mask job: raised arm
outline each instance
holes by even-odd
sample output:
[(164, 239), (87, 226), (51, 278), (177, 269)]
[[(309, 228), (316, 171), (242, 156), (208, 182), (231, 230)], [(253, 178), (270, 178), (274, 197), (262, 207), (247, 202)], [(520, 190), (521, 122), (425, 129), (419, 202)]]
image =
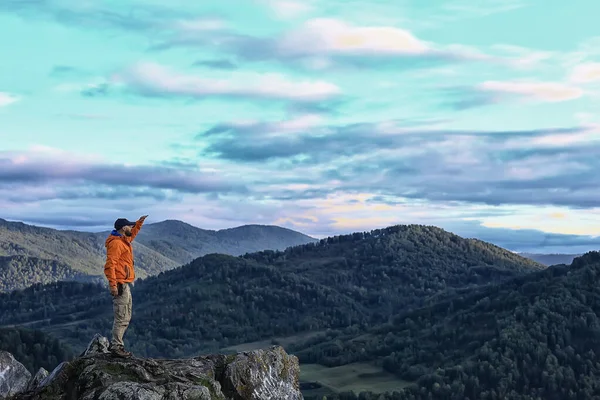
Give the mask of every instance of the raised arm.
[(147, 216), (148, 215), (144, 215), (137, 220), (135, 225), (131, 230), (131, 236), (127, 238), (130, 242), (133, 241), (139, 232)]

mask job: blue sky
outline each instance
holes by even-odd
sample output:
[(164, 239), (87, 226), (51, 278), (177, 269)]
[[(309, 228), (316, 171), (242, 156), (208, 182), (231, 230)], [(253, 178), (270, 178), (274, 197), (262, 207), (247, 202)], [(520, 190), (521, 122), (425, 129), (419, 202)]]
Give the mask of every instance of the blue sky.
[(5, 39), (0, 44), (0, 217), (63, 229), (104, 230), (118, 217), (149, 214), (148, 222), (177, 218), (210, 230), (252, 223), (281, 225), (318, 237), (408, 223), (436, 225), (468, 237), (479, 237), (518, 251), (583, 251), (597, 248), (600, 225), (600, 193), (597, 176), (600, 165), (600, 30), (595, 19), (600, 12), (598, 1), (518, 0), (343, 1), (339, 0), (229, 0), (221, 2), (158, 1), (4, 0), (0, 3), (0, 33)]

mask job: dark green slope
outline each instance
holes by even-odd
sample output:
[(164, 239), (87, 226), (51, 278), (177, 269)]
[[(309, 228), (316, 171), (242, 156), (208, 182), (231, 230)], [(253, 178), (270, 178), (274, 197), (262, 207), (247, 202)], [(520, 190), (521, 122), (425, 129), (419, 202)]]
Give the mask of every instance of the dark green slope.
[(33, 376), (40, 368), (44, 368), (50, 372), (59, 364), (64, 361), (72, 359), (75, 355), (70, 347), (65, 345), (55, 338), (49, 336), (40, 331), (18, 328), (2, 328), (0, 331), (0, 350), (10, 352), (15, 358), (15, 359), (25, 366)]
[(100, 281), (100, 278), (95, 278), (89, 275), (74, 270), (65, 264), (55, 260), (47, 260), (19, 255), (20, 256), (0, 256), (0, 291), (9, 291), (17, 289), (22, 289), (32, 284), (41, 283), (49, 283), (59, 281), (76, 281), (85, 282)]
[(247, 259), (276, 266), (280, 270), (304, 276), (316, 282), (324, 283), (374, 311), (377, 318), (385, 321), (390, 313), (409, 307), (423, 306), (427, 300), (442, 295), (446, 296), (458, 290), (472, 286), (497, 282), (546, 268), (541, 264), (485, 242), (472, 239), (465, 239), (436, 227), (417, 225), (400, 225), (374, 231), (333, 237), (321, 240), (317, 243), (291, 248), (283, 252), (266, 251), (245, 255)]
[(293, 349), (302, 362), (316, 362), (331, 366), (363, 361), (379, 362), (387, 370), (407, 380), (415, 381), (415, 387), (393, 395), (389, 394), (383, 399), (506, 399), (510, 400), (541, 399), (555, 400), (600, 398), (600, 365), (597, 358), (600, 353), (600, 290), (600, 253), (592, 252), (575, 259), (571, 266), (556, 266), (492, 287), (475, 289), (472, 293), (408, 313), (398, 314), (390, 322), (371, 329), (361, 335), (339, 333), (334, 340), (315, 339), (311, 342)]
[[(355, 324), (368, 319), (367, 311), (348, 298), (323, 285), (317, 284), (299, 276), (283, 273), (272, 267), (260, 265), (252, 261), (225, 255), (208, 255), (180, 268), (165, 272), (140, 282), (133, 288), (134, 312), (131, 326), (127, 334), (127, 343), (137, 354), (166, 357), (187, 355), (218, 349), (233, 344), (336, 326)], [(88, 284), (57, 283), (48, 285), (35, 285), (25, 290), (0, 295), (0, 325), (22, 324), (41, 329), (79, 348), (85, 345), (97, 331), (108, 336), (112, 323), (111, 299), (106, 289)]]

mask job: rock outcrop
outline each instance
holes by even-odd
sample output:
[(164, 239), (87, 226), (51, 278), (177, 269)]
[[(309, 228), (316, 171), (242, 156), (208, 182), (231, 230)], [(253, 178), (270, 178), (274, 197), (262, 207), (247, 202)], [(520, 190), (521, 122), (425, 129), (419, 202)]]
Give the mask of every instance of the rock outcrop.
[(34, 378), (25, 370), (17, 395), (9, 399), (36, 400), (56, 399), (67, 400), (177, 400), (181, 399), (212, 400), (304, 400), (299, 388), (299, 366), (297, 357), (287, 354), (279, 345), (263, 350), (258, 350), (229, 355), (218, 354), (182, 359), (149, 359), (133, 357), (128, 359), (117, 358), (108, 353), (106, 338), (96, 335), (88, 347), (79, 357), (59, 365), (47, 376), (40, 370)]
[(0, 351), (0, 398), (5, 398), (20, 392), (26, 389), (32, 376), (29, 371), (9, 353), (4, 351)]

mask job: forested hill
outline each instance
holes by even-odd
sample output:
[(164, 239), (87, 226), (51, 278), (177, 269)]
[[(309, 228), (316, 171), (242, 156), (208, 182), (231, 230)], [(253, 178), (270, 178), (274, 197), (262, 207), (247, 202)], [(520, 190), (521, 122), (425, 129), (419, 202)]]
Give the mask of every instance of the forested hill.
[[(311, 242), (316, 239), (291, 230), (275, 226), (250, 225), (216, 231), (201, 229), (180, 221), (170, 220), (146, 225), (133, 243), (137, 276), (141, 278), (183, 265), (200, 256), (211, 253), (238, 255), (248, 252), (267, 249), (283, 249), (287, 247)], [(97, 233), (58, 230), (46, 228), (0, 219), (0, 256), (25, 256), (31, 261), (11, 262), (11, 271), (2, 282), (1, 291), (27, 287), (33, 283), (63, 280), (68, 276), (92, 275), (103, 278), (103, 268), (105, 260), (105, 240), (110, 231)], [(14, 268), (16, 264), (24, 266), (23, 272)], [(58, 269), (53, 267), (57, 263), (62, 266)], [(30, 270), (35, 263), (35, 271)]]
[(0, 291), (10, 291), (16, 289), (23, 288), (26, 281), (27, 285), (39, 283), (50, 283), (58, 280), (88, 282), (100, 282), (101, 278), (97, 278), (74, 270), (69, 266), (61, 262), (54, 260), (46, 260), (34, 257), (20, 256), (0, 256)]
[(327, 238), (317, 242), (280, 251), (264, 251), (245, 255), (245, 259), (252, 259), (261, 263), (275, 266), (280, 270), (297, 274), (328, 285), (377, 311), (379, 316), (385, 319), (389, 313), (410, 306), (418, 306), (431, 297), (441, 294), (447, 295), (455, 290), (472, 286), (502, 281), (511, 277), (547, 268), (541, 264), (491, 244), (475, 239), (466, 239), (434, 226), (412, 225), (398, 225), (383, 229)]
[(435, 226), (415, 225), (396, 225), (382, 229), (330, 237), (315, 242), (281, 251), (258, 251), (244, 256), (262, 262), (284, 266), (300, 265), (302, 270), (312, 267), (318, 268), (321, 264), (310, 261), (317, 260), (327, 262), (333, 259), (345, 258), (351, 266), (366, 261), (383, 262), (399, 267), (406, 267), (415, 261), (445, 272), (451, 272), (460, 269), (474, 269), (476, 272), (478, 267), (493, 267), (497, 270), (508, 270), (518, 272), (529, 272), (546, 267), (542, 264), (487, 242), (476, 239), (466, 239)]
[[(407, 313), (399, 313), (388, 323), (357, 334), (339, 332), (326, 340), (316, 338), (307, 345), (288, 350), (299, 356), (301, 363), (316, 362), (331, 366), (361, 361), (378, 362), (387, 370), (406, 380), (415, 382), (414, 386), (396, 394), (389, 394), (384, 397), (363, 397), (389, 400), (408, 399), (494, 399), (523, 400), (544, 399), (551, 400), (600, 398), (600, 317), (600, 252), (590, 252), (574, 260), (571, 266), (556, 266), (492, 287), (482, 287), (469, 295), (452, 298), (448, 301)], [(352, 395), (328, 398), (352, 399)]]
[[(203, 349), (210, 350), (240, 343), (329, 328), (364, 327), (387, 321), (391, 313), (426, 304), (429, 299), (477, 284), (498, 282), (544, 267), (482, 242), (465, 240), (438, 229), (411, 226), (395, 227), (368, 235), (356, 235), (353, 240), (333, 239), (290, 249), (284, 253), (266, 252), (240, 257), (213, 254), (201, 257), (189, 264), (137, 282), (134, 288), (135, 316), (128, 334), (131, 346), (141, 355), (168, 356), (191, 354)], [(0, 295), (0, 325), (29, 323), (80, 347), (95, 333), (108, 331), (112, 323), (112, 310), (107, 289), (81, 284), (54, 284), (45, 286), (37, 285), (24, 291)]]

